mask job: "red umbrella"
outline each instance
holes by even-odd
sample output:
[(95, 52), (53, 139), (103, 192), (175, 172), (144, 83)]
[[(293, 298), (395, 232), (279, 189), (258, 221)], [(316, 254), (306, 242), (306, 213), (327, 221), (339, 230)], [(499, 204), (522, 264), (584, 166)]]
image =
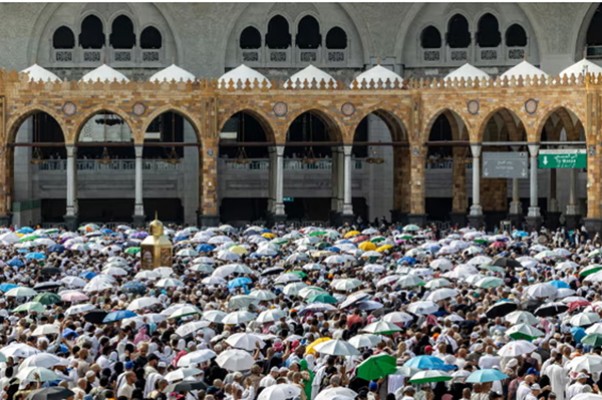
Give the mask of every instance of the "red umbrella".
[(507, 247), (506, 246), (506, 244), (504, 242), (500, 241), (496, 241), (490, 245), (490, 248), (498, 249)]
[(568, 303), (569, 309), (568, 311), (571, 312), (575, 311), (576, 309), (589, 306), (591, 303), (585, 300), (578, 300), (576, 301), (575, 301)]

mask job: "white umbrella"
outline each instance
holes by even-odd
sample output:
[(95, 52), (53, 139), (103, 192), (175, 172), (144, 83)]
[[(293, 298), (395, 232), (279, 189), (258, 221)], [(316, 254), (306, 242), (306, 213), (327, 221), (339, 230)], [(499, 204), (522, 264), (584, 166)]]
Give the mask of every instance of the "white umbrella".
[(48, 382), (62, 379), (55, 372), (47, 368), (41, 367), (27, 367), (20, 370), (19, 371), (16, 376), (21, 382), (27, 381), (40, 382)]
[(256, 318), (256, 314), (246, 311), (237, 311), (228, 314), (222, 319), (221, 323), (228, 325), (236, 325), (251, 321)]
[(197, 257), (199, 253), (192, 249), (180, 249), (176, 254), (176, 256), (183, 257)]
[(81, 302), (89, 300), (89, 297), (83, 293), (79, 291), (73, 290), (69, 290), (67, 291), (62, 291), (60, 294), (61, 299), (66, 302), (76, 303), (77, 302)]
[(99, 279), (95, 279), (100, 276), (98, 276), (94, 278), (84, 286), (83, 291), (87, 293), (98, 292), (99, 292), (110, 289), (114, 289), (113, 284), (107, 280)]
[(400, 323), (403, 324), (413, 321), (414, 318), (409, 314), (404, 312), (392, 312), (383, 316), (382, 319), (384, 321), (396, 324)]
[(274, 281), (275, 284), (286, 284), (294, 282), (299, 282), (302, 280), (300, 276), (296, 274), (290, 273), (284, 273), (277, 277)]
[(301, 289), (302, 289), (308, 286), (306, 283), (302, 282), (294, 282), (287, 284), (283, 289), (283, 293), (288, 296), (298, 296)]
[(278, 297), (271, 291), (267, 290), (254, 290), (248, 295), (258, 300), (263, 301), (269, 301), (274, 299)]
[(233, 296), (228, 302), (228, 307), (231, 309), (239, 309), (248, 307), (252, 304), (258, 303), (260, 300), (256, 298), (249, 295), (236, 295), (238, 296)]
[(11, 289), (5, 293), (6, 298), (7, 297), (22, 297), (26, 298), (35, 296), (37, 293), (36, 291), (30, 288), (26, 287), (17, 287), (12, 289)]
[(128, 272), (124, 269), (120, 267), (116, 267), (112, 266), (111, 267), (105, 268), (102, 270), (102, 274), (116, 276), (124, 276), (128, 275)]
[(216, 323), (221, 323), (224, 318), (227, 314), (225, 312), (217, 310), (208, 310), (203, 313), (202, 318), (204, 320), (205, 320)]
[(65, 315), (75, 315), (84, 313), (98, 309), (94, 305), (87, 303), (85, 303), (87, 304), (82, 304), (74, 305), (70, 307), (65, 310)]
[(178, 381), (184, 380), (186, 378), (194, 376), (199, 374), (203, 372), (203, 371), (197, 368), (180, 368), (170, 372), (165, 375), (164, 379), (171, 383)]
[(276, 384), (263, 389), (257, 398), (257, 400), (289, 400), (293, 399), (297, 397), (301, 394), (301, 388), (295, 385), (291, 384)]
[(376, 287), (380, 287), (390, 285), (395, 283), (402, 277), (399, 275), (387, 275), (387, 276), (381, 279), (376, 283)]
[(585, 328), (585, 333), (588, 334), (602, 334), (602, 323), (598, 322), (599, 323), (596, 323), (586, 329)]
[(153, 271), (161, 277), (166, 278), (170, 277), (173, 273), (173, 269), (170, 267), (161, 266), (153, 270)]
[(451, 261), (445, 258), (439, 258), (437, 259), (432, 261), (429, 265), (431, 268), (442, 271), (448, 271), (452, 269), (453, 265)]
[(602, 400), (602, 395), (600, 395), (592, 393), (581, 393), (572, 397), (571, 400)]
[(336, 279), (331, 282), (330, 286), (339, 291), (347, 292), (355, 289), (363, 285), (363, 281), (356, 278), (349, 278), (345, 279)]
[(367, 333), (380, 334), (387, 334), (403, 330), (396, 325), (392, 323), (384, 321), (378, 321), (372, 323), (360, 330)]
[(23, 343), (14, 342), (0, 349), (0, 353), (4, 354), (7, 357), (13, 357), (26, 358), (33, 355), (40, 353), (41, 351), (33, 347)]
[(384, 339), (381, 336), (372, 334), (359, 334), (349, 339), (348, 342), (353, 346), (358, 349), (363, 348), (370, 348), (374, 347)]
[(155, 285), (157, 287), (162, 288), (177, 287), (181, 287), (185, 286), (183, 282), (177, 279), (169, 278), (163, 278), (158, 281)]
[(409, 288), (418, 286), (425, 283), (423, 281), (419, 276), (412, 274), (407, 275), (403, 276), (398, 280), (397, 284), (402, 288)]
[(316, 396), (314, 400), (332, 400), (335, 398), (345, 398), (354, 399), (357, 397), (357, 393), (349, 388), (340, 386), (341, 387), (336, 387), (320, 391), (318, 395)]
[(142, 297), (134, 300), (128, 305), (127, 309), (133, 311), (141, 310), (142, 309), (149, 308), (161, 303), (157, 298), (153, 297)]
[(265, 347), (265, 342), (259, 337), (253, 334), (242, 332), (244, 333), (238, 333), (231, 335), (225, 340), (231, 347), (245, 350), (249, 351), (253, 351), (259, 348)]
[(571, 371), (578, 372), (585, 370), (589, 372), (589, 373), (593, 373), (602, 371), (602, 357), (596, 354), (588, 354), (576, 357), (571, 360), (566, 364), (565, 368)]
[(51, 324), (44, 324), (39, 326), (33, 331), (32, 336), (56, 335), (60, 334), (60, 329), (57, 325)]
[(63, 278), (62, 277), (61, 282), (68, 288), (82, 288), (85, 286), (87, 282), (81, 278), (74, 276), (68, 276)]
[(366, 273), (370, 273), (379, 274), (385, 271), (385, 267), (383, 265), (377, 264), (366, 264), (362, 269), (362, 271)]
[(218, 277), (222, 278), (226, 278), (231, 275), (237, 273), (237, 274), (252, 275), (256, 273), (247, 266), (243, 264), (237, 263), (233, 263), (231, 264), (227, 264), (216, 268), (212, 275)]
[(505, 345), (498, 351), (498, 355), (502, 357), (514, 357), (525, 354), (530, 353), (537, 349), (537, 347), (531, 343), (525, 340), (516, 340), (511, 342), (510, 342)]
[(38, 367), (51, 368), (57, 365), (68, 365), (68, 360), (64, 359), (49, 353), (38, 353), (25, 358), (19, 366), (19, 370), (30, 367)]
[(425, 288), (430, 289), (436, 289), (440, 288), (451, 287), (452, 283), (448, 280), (444, 278), (437, 278), (435, 279), (430, 280), (425, 284)]
[(255, 362), (254, 358), (247, 352), (243, 350), (233, 349), (229, 349), (219, 354), (216, 359), (216, 363), (221, 367), (229, 371), (243, 371), (248, 370), (252, 367)]
[(331, 340), (317, 344), (314, 348), (318, 353), (337, 356), (348, 356), (359, 355), (360, 353), (354, 346), (343, 340), (335, 339), (336, 340)]
[(176, 329), (175, 333), (181, 337), (185, 337), (189, 335), (193, 334), (201, 329), (208, 327), (211, 323), (208, 321), (191, 321), (180, 326)]
[(286, 317), (287, 313), (282, 310), (278, 309), (270, 309), (262, 311), (256, 319), (257, 323), (263, 324), (272, 322), (280, 320), (282, 318)]
[(532, 325), (538, 325), (538, 319), (532, 313), (525, 311), (513, 311), (505, 316), (504, 319), (514, 325), (522, 323), (526, 323)]
[(436, 302), (452, 298), (456, 296), (457, 296), (458, 292), (456, 289), (448, 288), (440, 288), (430, 293), (426, 299), (428, 301)]
[(569, 323), (573, 326), (584, 326), (591, 325), (595, 323), (600, 321), (600, 317), (597, 313), (593, 312), (584, 312), (575, 315), (570, 318)]
[(181, 357), (178, 361), (177, 366), (180, 367), (184, 367), (196, 365), (206, 362), (218, 356), (213, 350), (207, 349), (201, 349), (187, 354)]
[(482, 255), (478, 255), (469, 260), (467, 264), (476, 266), (480, 265), (491, 264), (493, 260), (492, 259), (491, 257), (486, 256)]
[(527, 293), (528, 296), (534, 299), (540, 299), (555, 298), (558, 293), (558, 289), (554, 286), (548, 283), (538, 283), (527, 287)]
[(184, 305), (176, 310), (171, 314), (169, 316), (170, 319), (180, 318), (193, 315), (199, 315), (201, 314), (201, 310), (197, 307), (192, 305)]
[(410, 313), (417, 314), (428, 315), (438, 311), (439, 307), (435, 303), (431, 301), (417, 301), (419, 302), (410, 303), (407, 308)]
[(155, 280), (160, 278), (159, 274), (153, 270), (145, 270), (138, 272), (135, 276), (134, 275), (135, 279), (144, 280)]

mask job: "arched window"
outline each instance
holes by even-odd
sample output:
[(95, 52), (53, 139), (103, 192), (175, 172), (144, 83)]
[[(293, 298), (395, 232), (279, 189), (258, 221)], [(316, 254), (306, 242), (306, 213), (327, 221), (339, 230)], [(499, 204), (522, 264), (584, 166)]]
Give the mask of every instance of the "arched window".
[(467, 48), (471, 43), (471, 38), (468, 25), (468, 22), (465, 17), (459, 14), (455, 14), (449, 21), (448, 24), (447, 41), (448, 45), (452, 48)]
[(127, 16), (121, 15), (116, 18), (113, 22), (112, 27), (112, 31), (110, 35), (110, 44), (116, 49), (130, 49), (134, 47), (136, 43), (136, 37), (134, 33), (134, 27), (132, 22)]
[(239, 44), (241, 49), (259, 49), (261, 46), (261, 35), (259, 31), (255, 27), (249, 26), (242, 31), (240, 36), (240, 40)]
[(94, 15), (90, 15), (82, 21), (81, 28), (81, 32), (79, 36), (79, 42), (81, 47), (85, 49), (98, 49), (102, 48), (105, 44), (105, 37), (103, 29), (103, 25), (100, 19)]
[(291, 35), (289, 32), (289, 26), (288, 22), (283, 16), (277, 15), (270, 20), (268, 24), (268, 30), (266, 36), (266, 44), (268, 48), (273, 49), (285, 49), (291, 46)]
[(506, 46), (511, 47), (525, 47), (527, 44), (527, 38), (525, 30), (518, 24), (512, 24), (507, 30), (505, 34), (505, 40)]
[(479, 46), (483, 48), (490, 48), (499, 46), (501, 42), (501, 34), (499, 31), (499, 26), (497, 18), (490, 13), (486, 13), (479, 19), (476, 40)]
[(53, 49), (73, 49), (75, 46), (75, 38), (73, 33), (70, 28), (65, 26), (61, 26), (54, 32), (53, 37)]
[(436, 49), (441, 47), (442, 42), (440, 33), (436, 27), (432, 26), (427, 26), (422, 32), (420, 38), (421, 43), (421, 47), (425, 49)]
[(326, 36), (326, 48), (331, 49), (343, 49), (347, 48), (347, 37), (346, 33), (342, 28), (338, 27), (334, 27), (329, 30)]
[(149, 26), (142, 31), (140, 38), (140, 47), (143, 49), (160, 49), (162, 46), (162, 38), (161, 34), (158, 29), (152, 26)]
[(586, 44), (590, 46), (595, 46), (602, 45), (602, 28), (601, 30), (602, 22), (602, 4), (596, 10), (591, 20), (588, 28), (586, 40)]
[(295, 39), (297, 47), (301, 49), (314, 49), (318, 48), (321, 44), (322, 38), (321, 40), (320, 29), (319, 24), (317, 20), (311, 16), (304, 16), (300, 21), (298, 27), (298, 32)]

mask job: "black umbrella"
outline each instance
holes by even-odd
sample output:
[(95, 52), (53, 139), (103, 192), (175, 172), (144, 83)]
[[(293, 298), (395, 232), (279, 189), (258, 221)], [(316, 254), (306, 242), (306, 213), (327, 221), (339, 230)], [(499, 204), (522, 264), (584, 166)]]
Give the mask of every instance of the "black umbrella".
[(503, 267), (518, 268), (522, 268), (522, 266), (519, 262), (514, 259), (506, 257), (501, 257), (494, 260), (495, 261), (491, 265)]
[(266, 269), (260, 274), (263, 276), (275, 274), (279, 274), (284, 271), (284, 268), (280, 267), (273, 267), (271, 268)]
[(91, 311), (84, 315), (84, 319), (88, 322), (95, 324), (102, 324), (104, 319), (108, 313), (103, 311)]
[(41, 282), (43, 283), (36, 284), (34, 287), (35, 290), (49, 290), (58, 288), (62, 286), (62, 282)]
[(505, 301), (503, 302), (499, 302), (490, 307), (486, 312), (486, 316), (489, 318), (502, 317), (518, 309), (518, 305), (513, 302)]
[(564, 312), (568, 311), (568, 306), (561, 303), (548, 303), (550, 304), (545, 304), (536, 309), (534, 313), (537, 316), (542, 317), (546, 317), (555, 316)]
[(207, 386), (204, 382), (200, 381), (182, 381), (171, 385), (167, 388), (169, 392), (187, 392), (193, 390), (206, 390)]
[(55, 275), (57, 275), (61, 273), (61, 271), (59, 268), (53, 267), (46, 267), (41, 270), (41, 273), (48, 276)]
[(32, 392), (27, 396), (27, 400), (62, 400), (70, 397), (75, 395), (74, 391), (58, 386), (54, 387), (51, 387), (39, 389)]

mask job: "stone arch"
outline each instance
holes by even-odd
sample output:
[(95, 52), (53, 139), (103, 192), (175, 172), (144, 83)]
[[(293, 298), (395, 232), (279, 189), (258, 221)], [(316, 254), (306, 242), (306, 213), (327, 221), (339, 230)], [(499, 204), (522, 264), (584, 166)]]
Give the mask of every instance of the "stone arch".
[(96, 115), (103, 112), (115, 114), (124, 120), (130, 130), (134, 144), (138, 144), (137, 138), (139, 140), (141, 139), (136, 137), (136, 125), (127, 113), (117, 108), (111, 107), (98, 107), (88, 112), (80, 118), (79, 118), (75, 124), (75, 129), (65, 138), (66, 144), (76, 144), (79, 140), (83, 128), (88, 121)]
[(460, 113), (454, 110), (449, 108), (444, 108), (446, 109), (438, 110), (426, 119), (427, 123), (424, 130), (426, 136), (425, 138), (428, 142), (428, 136), (433, 126), (438, 118), (443, 114), (448, 120), (452, 129), (452, 134), (453, 140), (470, 140), (468, 129), (469, 126), (465, 120)]
[(394, 111), (378, 105), (363, 111), (361, 115), (357, 118), (357, 123), (352, 127), (351, 131), (355, 134), (358, 126), (365, 118), (372, 114), (377, 115), (386, 125), (391, 136), (391, 141), (409, 141), (409, 130), (407, 129), (407, 125), (399, 115)]
[(68, 137), (68, 132), (65, 121), (62, 118), (56, 111), (48, 107), (41, 105), (31, 105), (20, 110), (20, 113), (10, 118), (7, 122), (8, 130), (5, 139), (5, 144), (14, 144), (18, 130), (25, 120), (37, 112), (42, 112), (47, 114), (53, 118), (60, 125), (64, 138), (66, 144)]
[[(516, 112), (506, 107), (499, 107), (489, 112), (482, 120), (480, 124), (478, 130), (477, 142), (483, 142), (485, 132), (490, 121), (494, 117), (499, 114), (500, 118), (502, 118), (505, 127), (509, 129), (513, 127), (518, 128), (522, 127), (523, 128), (522, 132), (518, 132), (517, 134), (523, 133), (524, 141), (528, 140), (527, 139), (527, 135), (524, 129), (525, 125)], [(511, 137), (516, 135), (509, 131), (509, 141), (519, 141), (521, 140), (510, 140)]]
[[(175, 113), (179, 115), (187, 121), (193, 128), (195, 132), (197, 139), (197, 143), (203, 146), (203, 137), (202, 132), (200, 128), (201, 124), (199, 120), (192, 115), (187, 111), (180, 108), (169, 105), (166, 105), (155, 110), (147, 116), (144, 120), (142, 124), (142, 132), (146, 132), (153, 121), (158, 117), (163, 114), (167, 112), (171, 112)], [(136, 142), (136, 144), (140, 144), (143, 142), (143, 138), (141, 142)]]
[(351, 144), (353, 140), (353, 132), (351, 132), (351, 138), (349, 133), (342, 125), (339, 120), (328, 111), (318, 108), (308, 108), (296, 112), (291, 115), (286, 124), (286, 132), (295, 120), (300, 116), (306, 113), (310, 113), (318, 117), (327, 128), (331, 141), (335, 142), (339, 142), (342, 144)]
[(583, 125), (578, 115), (567, 106), (562, 105), (554, 107), (547, 111), (540, 120), (537, 126), (536, 134), (537, 136), (537, 142), (542, 142), (542, 134), (545, 126), (552, 116), (556, 115), (560, 119), (560, 123), (567, 131), (567, 139), (570, 141), (579, 141), (579, 124)]
[(270, 122), (269, 117), (262, 112), (251, 108), (242, 108), (232, 112), (228, 112), (218, 123), (218, 130), (222, 131), (226, 124), (228, 120), (238, 113), (243, 113), (247, 114), (251, 116), (258, 121), (263, 130), (266, 135), (266, 144), (274, 144), (278, 142), (277, 137), (276, 131)]

